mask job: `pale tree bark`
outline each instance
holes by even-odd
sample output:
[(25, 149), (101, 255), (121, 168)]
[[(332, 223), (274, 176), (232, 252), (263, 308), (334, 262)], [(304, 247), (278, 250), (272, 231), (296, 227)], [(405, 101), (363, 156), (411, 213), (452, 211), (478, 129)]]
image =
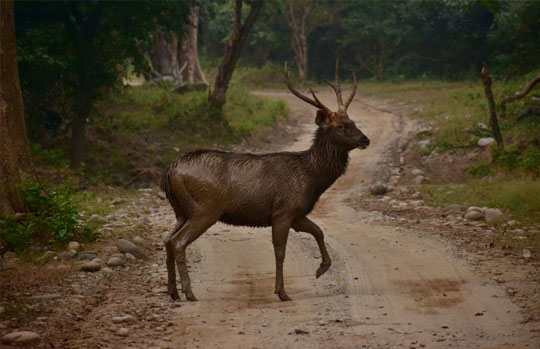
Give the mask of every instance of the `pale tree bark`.
[(154, 39), (152, 51), (150, 57), (152, 65), (152, 80), (159, 81), (171, 81), (177, 83), (182, 83), (181, 70), (179, 66), (178, 47), (178, 39), (176, 34), (172, 31), (167, 31), (163, 26), (157, 26), (154, 32)]
[(262, 7), (262, 1), (250, 1), (250, 11), (243, 24), (241, 21), (243, 0), (235, 0), (235, 17), (232, 35), (225, 48), (225, 54), (217, 74), (213, 93), (209, 97), (210, 107), (215, 107), (220, 108), (225, 104), (226, 98), (226, 92), (236, 64), (249, 32), (253, 25)]
[(18, 192), (17, 185), (32, 169), (32, 165), (29, 148), (24, 117), (24, 112), (18, 71), (14, 19), (14, 6), (13, 1), (0, 1), (0, 30), (1, 34), (0, 39), (0, 133), (0, 215), (7, 215), (26, 210)]
[(194, 85), (197, 80), (201, 80), (205, 85), (209, 85), (204, 73), (201, 68), (199, 60), (198, 49), (198, 37), (199, 15), (199, 7), (196, 0), (194, 1), (190, 9), (189, 22), (185, 27), (186, 35), (182, 41), (181, 46), (180, 61), (182, 65), (186, 64), (185, 69), (183, 72), (183, 80), (188, 85)]
[(298, 1), (288, 0), (287, 6), (289, 7), (286, 16), (287, 22), (292, 31), (292, 36), (291, 45), (296, 57), (299, 79), (302, 84), (308, 79), (308, 52), (307, 37), (308, 33), (307, 24), (307, 19), (310, 13), (312, 4), (311, 0), (306, 0)]
[(498, 122), (493, 94), (491, 89), (492, 83), (492, 79), (488, 67), (484, 62), (481, 72), (481, 79), (484, 86), (485, 94), (488, 101), (489, 110), (490, 114), (490, 123), (494, 137), (499, 148), (503, 148), (503, 141)]

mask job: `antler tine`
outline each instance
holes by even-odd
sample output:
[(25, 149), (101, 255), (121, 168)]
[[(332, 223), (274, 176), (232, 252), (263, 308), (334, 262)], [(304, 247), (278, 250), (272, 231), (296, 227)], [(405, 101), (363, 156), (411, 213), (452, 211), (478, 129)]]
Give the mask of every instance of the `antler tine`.
[(315, 96), (314, 92), (310, 89), (311, 92), (315, 100), (313, 100), (307, 97), (296, 90), (292, 85), (289, 78), (290, 72), (286, 70), (285, 72), (286, 84), (288, 88), (295, 96), (319, 109), (325, 110), (328, 114), (332, 113), (329, 108), (328, 108)]
[(337, 96), (338, 108), (341, 109), (343, 108), (343, 103), (340, 86), (339, 75), (339, 59), (336, 59), (335, 81), (335, 84), (333, 84), (327, 80), (324, 81), (333, 88)]
[(353, 89), (344, 106), (345, 110), (345, 112), (348, 108), (348, 107), (352, 101), (355, 95), (357, 88), (357, 82), (355, 72), (353, 72), (353, 76), (354, 84)]

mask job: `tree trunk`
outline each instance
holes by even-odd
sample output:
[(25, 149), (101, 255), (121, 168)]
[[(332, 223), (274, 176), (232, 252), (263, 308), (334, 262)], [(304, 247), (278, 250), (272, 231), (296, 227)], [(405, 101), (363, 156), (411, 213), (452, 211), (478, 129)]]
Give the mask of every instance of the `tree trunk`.
[(236, 64), (248, 34), (254, 23), (259, 13), (262, 6), (262, 1), (252, 1), (250, 11), (243, 25), (241, 22), (242, 0), (235, 0), (235, 20), (231, 39), (227, 42), (223, 59), (216, 77), (214, 91), (209, 97), (210, 107), (215, 107), (220, 108), (225, 104), (226, 98), (226, 92)]
[(150, 58), (151, 58), (153, 79), (160, 81), (170, 81), (178, 83), (182, 82), (178, 57), (178, 40), (176, 34), (171, 31), (167, 32), (163, 27), (157, 25), (154, 35), (154, 40), (152, 52)]
[[(292, 38), (291, 45), (296, 57), (298, 71), (300, 83), (302, 84), (308, 79), (308, 53), (306, 21), (311, 9), (311, 0), (296, 1), (288, 0), (288, 15), (286, 16), (288, 24), (292, 31)], [(294, 3), (300, 6), (299, 11), (299, 15), (295, 14)]]
[(189, 21), (190, 23), (185, 26), (186, 37), (182, 41), (180, 59), (181, 65), (186, 64), (186, 67), (183, 73), (184, 80), (187, 85), (194, 85), (197, 79), (201, 80), (206, 85), (208, 85), (205, 75), (200, 66), (198, 51), (198, 36), (199, 14), (199, 8), (195, 0), (190, 10)]
[(0, 30), (1, 34), (0, 39), (0, 83), (0, 205), (0, 215), (6, 215), (26, 210), (19, 194), (17, 185), (32, 169), (32, 165), (29, 148), (24, 117), (24, 112), (18, 71), (14, 19), (14, 6), (13, 1), (0, 1)]
[(491, 89), (492, 81), (489, 70), (486, 64), (484, 64), (481, 73), (481, 77), (484, 87), (486, 97), (488, 101), (490, 116), (490, 123), (494, 137), (499, 148), (503, 148), (503, 141), (499, 126), (498, 121), (496, 114), (495, 104), (493, 94)]

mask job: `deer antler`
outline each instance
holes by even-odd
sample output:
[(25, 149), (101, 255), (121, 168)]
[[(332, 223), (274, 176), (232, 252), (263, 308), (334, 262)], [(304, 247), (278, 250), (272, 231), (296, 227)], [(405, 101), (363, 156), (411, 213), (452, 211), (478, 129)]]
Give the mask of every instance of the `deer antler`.
[(357, 82), (355, 73), (353, 71), (353, 75), (354, 83), (353, 90), (351, 94), (347, 100), (345, 104), (343, 102), (341, 92), (339, 76), (339, 59), (336, 60), (335, 81), (335, 85), (327, 80), (324, 81), (333, 88), (337, 96), (338, 108), (340, 110), (347, 111), (348, 107), (352, 101), (356, 92), (357, 86)]
[(357, 88), (357, 82), (355, 72), (353, 72), (353, 76), (354, 84), (353, 89), (350, 96), (349, 97), (346, 102), (344, 106), (345, 112), (348, 108), (348, 107), (352, 101), (355, 95)]
[(340, 110), (344, 109), (343, 104), (341, 93), (339, 78), (339, 59), (336, 59), (335, 81), (335, 84), (333, 84), (329, 81), (325, 79), (324, 81), (333, 88), (337, 96), (338, 108)]
[(313, 96), (314, 100), (311, 99), (302, 94), (295, 89), (292, 85), (289, 78), (291, 72), (286, 69), (285, 72), (286, 84), (288, 88), (295, 96), (308, 103), (316, 107), (317, 108), (325, 111), (330, 115), (332, 114), (331, 110), (322, 103), (316, 96), (312, 89), (310, 89), (310, 91)]

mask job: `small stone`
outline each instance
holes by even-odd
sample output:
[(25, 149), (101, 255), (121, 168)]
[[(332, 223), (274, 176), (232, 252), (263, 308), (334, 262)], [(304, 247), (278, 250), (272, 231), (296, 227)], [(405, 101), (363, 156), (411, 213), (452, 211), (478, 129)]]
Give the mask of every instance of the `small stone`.
[(62, 295), (57, 293), (53, 293), (55, 294), (49, 294), (35, 295), (30, 297), (30, 299), (40, 301), (48, 301), (57, 299), (62, 298)]
[(67, 247), (68, 252), (70, 250), (72, 250), (79, 251), (81, 247), (80, 243), (76, 241), (70, 241)]
[(116, 246), (112, 245), (113, 246), (108, 246), (103, 250), (107, 253), (114, 253), (118, 252), (118, 248)]
[(120, 323), (128, 323), (132, 324), (137, 323), (137, 319), (131, 315), (127, 314), (126, 315), (119, 317), (114, 317), (112, 318), (112, 322), (117, 324)]
[(417, 176), (413, 179), (413, 183), (417, 185), (426, 184), (430, 183), (429, 179), (428, 178), (421, 175), (418, 176)]
[(494, 208), (489, 208), (485, 210), (485, 218), (486, 222), (490, 223), (495, 222), (501, 219), (502, 215), (502, 211), (500, 209)]
[(483, 209), (480, 207), (474, 206), (470, 206), (466, 211), (466, 212), (473, 211), (479, 212), (483, 212)]
[(531, 258), (531, 254), (530, 250), (526, 249), (524, 249), (523, 252), (523, 256), (525, 259), (529, 259)]
[(481, 147), (486, 147), (490, 145), (494, 142), (495, 142), (495, 139), (491, 137), (486, 137), (488, 138), (480, 138), (477, 143), (478, 146)]
[(141, 237), (139, 236), (135, 236), (137, 237), (133, 238), (133, 242), (138, 245), (141, 246), (143, 246), (145, 244), (145, 240)]
[(102, 265), (93, 261), (89, 261), (91, 262), (86, 262), (81, 265), (81, 270), (89, 272), (96, 272), (100, 270)]
[(414, 176), (424, 175), (424, 171), (414, 168), (416, 169), (411, 170), (411, 174)]
[(125, 253), (130, 253), (139, 259), (143, 259), (147, 260), (148, 258), (140, 248), (132, 242), (125, 239), (119, 239), (116, 244), (117, 247), (120, 252)]
[(68, 254), (71, 258), (74, 258), (77, 254), (78, 252), (75, 250), (70, 250), (69, 249)]
[(297, 328), (294, 330), (295, 334), (309, 334), (309, 331), (305, 330), (306, 329)]
[(120, 328), (117, 333), (119, 336), (126, 337), (129, 335), (129, 329), (125, 328)]
[(474, 221), (483, 219), (484, 218), (484, 214), (483, 212), (473, 211), (469, 211), (465, 213), (464, 218), (468, 220), (474, 220)]
[(124, 255), (127, 260), (136, 260), (136, 257), (130, 253), (125, 253)]
[(424, 149), (428, 148), (431, 144), (431, 140), (429, 139), (425, 139), (427, 140), (424, 140), (417, 142), (417, 145), (422, 149)]
[(382, 183), (380, 182), (374, 184), (369, 187), (369, 192), (373, 195), (382, 195), (388, 192), (388, 187)]
[(91, 260), (97, 257), (95, 253), (89, 252), (82, 252), (79, 256), (79, 260)]
[(100, 258), (95, 258), (90, 261), (98, 264), (102, 266), (106, 263)]
[(16, 267), (22, 260), (19, 258), (12, 258), (5, 262), (5, 267), (6, 269), (10, 269)]
[(2, 337), (2, 342), (9, 345), (16, 344), (22, 344), (24, 345), (29, 344), (33, 344), (38, 343), (41, 339), (40, 335), (34, 332), (26, 331), (18, 331), (7, 334)]
[(104, 218), (96, 214), (92, 214), (94, 215), (91, 215), (89, 219), (88, 219), (90, 223), (97, 224), (103, 224), (107, 222), (108, 221)]
[(118, 205), (126, 201), (124, 200), (126, 199), (120, 198), (116, 198), (114, 199), (109, 203), (112, 205)]
[(112, 257), (107, 261), (107, 265), (111, 267), (123, 266), (125, 265), (125, 261), (123, 259), (116, 257)]

